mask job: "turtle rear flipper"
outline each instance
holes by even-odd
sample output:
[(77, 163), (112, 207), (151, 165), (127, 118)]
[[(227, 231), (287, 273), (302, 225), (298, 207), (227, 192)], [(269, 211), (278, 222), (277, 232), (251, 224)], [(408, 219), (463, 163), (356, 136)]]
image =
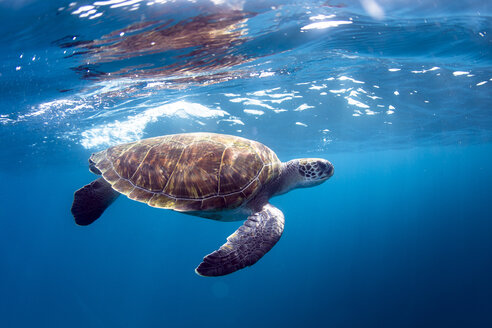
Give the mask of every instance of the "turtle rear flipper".
[(282, 235), (284, 228), (284, 215), (279, 209), (270, 204), (265, 204), (261, 211), (249, 216), (245, 222), (237, 231), (227, 238), (227, 242), (218, 249), (204, 258), (202, 263), (195, 269), (196, 273), (202, 276), (220, 276), (225, 275), (254, 264), (262, 257), (275, 245)]
[(110, 184), (103, 179), (105, 178), (100, 178), (96, 180), (76, 191), (74, 195), (74, 199), (71, 210), (77, 224), (80, 225), (89, 225), (102, 215), (102, 214), (106, 209), (120, 194), (112, 188)]

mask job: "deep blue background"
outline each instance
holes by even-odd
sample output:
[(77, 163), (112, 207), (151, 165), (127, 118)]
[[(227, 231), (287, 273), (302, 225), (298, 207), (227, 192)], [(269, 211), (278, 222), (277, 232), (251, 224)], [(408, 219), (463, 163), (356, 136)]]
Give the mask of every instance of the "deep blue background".
[(0, 322), (3, 327), (185, 327), (198, 325), (204, 327), (230, 326), (241, 327), (491, 327), (492, 283), (489, 276), (492, 271), (491, 173), (492, 145), (418, 148), (397, 151), (327, 154), (337, 168), (334, 177), (320, 187), (294, 191), (273, 201), (286, 215), (286, 230), (277, 246), (254, 266), (225, 277), (204, 279), (192, 271), (204, 255), (218, 247), (239, 224), (210, 221), (150, 207), (121, 197), (94, 225), (85, 227), (75, 226), (69, 211), (73, 190), (94, 178), (81, 163), (71, 163), (25, 172), (1, 173), (4, 189), (1, 200), (0, 242), (1, 272)]

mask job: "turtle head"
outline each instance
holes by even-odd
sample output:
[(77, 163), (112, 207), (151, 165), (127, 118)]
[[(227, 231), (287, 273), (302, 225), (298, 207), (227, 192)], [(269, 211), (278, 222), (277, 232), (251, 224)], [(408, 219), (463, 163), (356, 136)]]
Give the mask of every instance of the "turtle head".
[(324, 159), (316, 158), (304, 158), (304, 159), (293, 160), (297, 162), (297, 169), (298, 179), (297, 188), (310, 187), (318, 185), (329, 179), (334, 173), (334, 168), (332, 164), (328, 161)]
[(324, 159), (316, 158), (305, 158), (301, 159), (294, 159), (284, 163), (279, 179), (276, 181), (279, 183), (276, 188), (274, 195), (281, 195), (293, 189), (310, 187), (318, 185), (329, 179), (334, 173), (334, 167), (330, 162)]

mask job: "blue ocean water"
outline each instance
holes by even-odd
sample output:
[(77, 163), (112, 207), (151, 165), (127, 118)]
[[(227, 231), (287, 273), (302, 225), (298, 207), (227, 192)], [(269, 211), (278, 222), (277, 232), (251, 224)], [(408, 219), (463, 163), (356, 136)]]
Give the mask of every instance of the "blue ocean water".
[[(3, 186), (0, 199), (0, 327), (492, 327), (492, 99), (492, 9), (489, 2), (476, 0), (224, 1), (107, 0), (81, 1), (0, 1), (0, 150), (0, 178)], [(113, 145), (159, 135), (199, 131), (228, 133), (260, 141), (276, 151), (281, 160), (304, 157), (323, 157), (335, 164), (335, 176), (320, 186), (292, 191), (271, 201), (286, 214), (285, 232), (275, 247), (253, 266), (223, 277), (203, 278), (193, 272), (204, 256), (219, 247), (242, 222), (218, 222), (158, 209), (120, 197), (95, 223), (86, 227), (76, 226), (69, 211), (75, 190), (95, 179), (86, 162), (91, 153)]]

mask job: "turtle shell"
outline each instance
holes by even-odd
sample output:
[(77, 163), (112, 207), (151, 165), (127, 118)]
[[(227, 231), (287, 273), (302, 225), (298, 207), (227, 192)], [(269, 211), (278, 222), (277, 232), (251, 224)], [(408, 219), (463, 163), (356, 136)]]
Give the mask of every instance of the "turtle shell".
[(189, 133), (164, 136), (146, 139), (135, 142), (115, 146), (94, 154), (90, 157), (91, 171), (101, 174), (111, 184), (114, 189), (134, 200), (146, 203), (151, 206), (182, 211), (214, 211), (235, 208), (254, 197), (263, 185), (278, 175), (281, 162), (272, 150), (260, 143), (235, 136), (207, 133)]

